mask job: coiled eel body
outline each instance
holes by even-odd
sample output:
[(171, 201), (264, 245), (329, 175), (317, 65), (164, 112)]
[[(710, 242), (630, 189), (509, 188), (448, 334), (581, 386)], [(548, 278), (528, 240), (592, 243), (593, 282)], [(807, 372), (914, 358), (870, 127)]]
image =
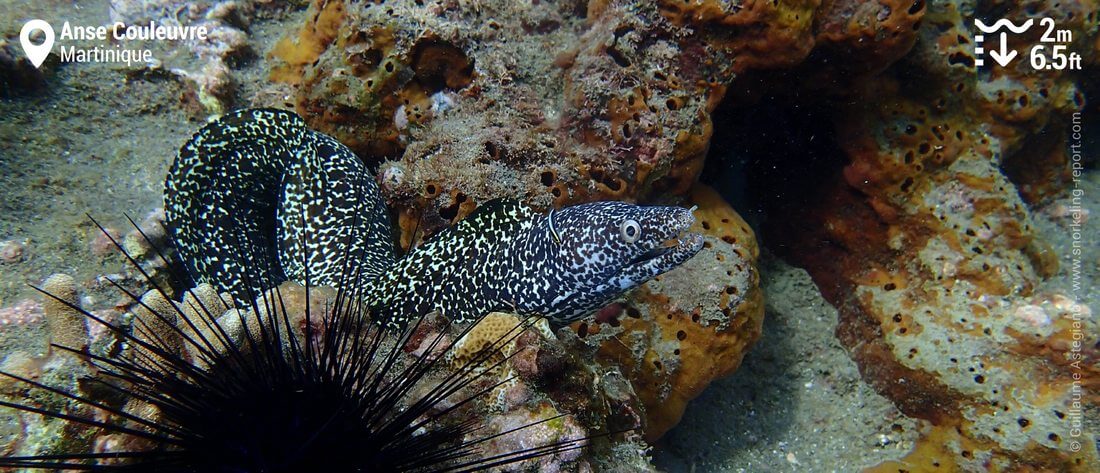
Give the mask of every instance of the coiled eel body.
[(232, 112), (205, 126), (182, 147), (166, 179), (165, 205), (167, 222), (182, 259), (196, 281), (208, 283), (242, 301), (286, 280), (337, 287), (350, 281), (361, 285), (374, 319), (396, 327), (434, 310), (456, 322), (469, 321), (496, 309), (543, 316), (558, 326), (581, 318), (630, 289), (692, 258), (703, 246), (701, 235), (684, 233), (694, 220), (690, 210), (677, 207), (640, 206), (619, 202), (594, 202), (540, 214), (515, 200), (494, 200), (481, 205), (474, 213), (397, 259), (389, 215), (372, 175), (350, 150), (326, 135), (308, 129), (300, 117), (290, 112), (268, 108)]
[(272, 109), (258, 109), (233, 112), (203, 127), (179, 151), (165, 182), (165, 217), (182, 259), (196, 281), (208, 283), (240, 300), (253, 299), (259, 292), (288, 279), (305, 282), (307, 275), (313, 285), (337, 286), (349, 266), (348, 258), (354, 255), (365, 279), (373, 279), (392, 266), (395, 260), (389, 219), (375, 181), (362, 163), (346, 147), (326, 135), (309, 130), (297, 114)]

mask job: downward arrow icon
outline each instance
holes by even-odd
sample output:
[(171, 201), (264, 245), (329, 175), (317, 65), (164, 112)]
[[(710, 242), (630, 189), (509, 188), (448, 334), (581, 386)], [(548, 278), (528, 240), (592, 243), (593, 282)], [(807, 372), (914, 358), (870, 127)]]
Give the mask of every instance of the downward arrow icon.
[(1008, 65), (1018, 53), (1016, 50), (1009, 50), (1007, 46), (1007, 34), (1002, 32), (1000, 35), (1000, 52), (993, 50), (988, 53), (1002, 68)]

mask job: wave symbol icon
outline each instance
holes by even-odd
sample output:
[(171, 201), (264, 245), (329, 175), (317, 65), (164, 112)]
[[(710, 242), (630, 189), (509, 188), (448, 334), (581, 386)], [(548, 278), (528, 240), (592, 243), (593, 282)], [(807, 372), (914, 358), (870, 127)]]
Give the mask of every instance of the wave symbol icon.
[(998, 20), (991, 26), (987, 26), (979, 19), (975, 19), (974, 22), (976, 27), (985, 34), (993, 33), (1003, 27), (1004, 27), (1016, 34), (1020, 34), (1026, 32), (1031, 27), (1034, 22), (1034, 19), (1030, 19), (1018, 26), (1007, 19), (1002, 19)]

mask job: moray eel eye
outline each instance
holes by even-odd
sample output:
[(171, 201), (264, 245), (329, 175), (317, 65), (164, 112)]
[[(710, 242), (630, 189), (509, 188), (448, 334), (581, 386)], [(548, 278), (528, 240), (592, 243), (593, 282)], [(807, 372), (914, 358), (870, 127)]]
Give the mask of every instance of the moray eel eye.
[(627, 243), (633, 243), (637, 241), (641, 234), (641, 228), (639, 223), (632, 219), (630, 219), (623, 222), (620, 227), (621, 237)]

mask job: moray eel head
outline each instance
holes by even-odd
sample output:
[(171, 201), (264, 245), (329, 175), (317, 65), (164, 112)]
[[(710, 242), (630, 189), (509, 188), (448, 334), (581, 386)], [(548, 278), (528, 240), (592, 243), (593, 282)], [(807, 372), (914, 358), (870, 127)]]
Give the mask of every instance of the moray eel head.
[(678, 266), (692, 257), (703, 247), (702, 235), (686, 232), (694, 221), (691, 210), (678, 207), (642, 207), (618, 203), (625, 207), (619, 219), (609, 218), (603, 231), (609, 236), (610, 243), (608, 248), (612, 254), (609, 260), (622, 265), (612, 265), (607, 275), (609, 281), (620, 290), (625, 291)]
[(563, 276), (557, 292), (558, 298), (553, 305), (560, 314), (559, 321), (579, 318), (627, 291), (658, 275), (673, 269), (698, 253), (703, 248), (703, 236), (686, 232), (694, 221), (692, 210), (678, 207), (641, 206), (618, 202), (596, 202), (565, 208), (546, 216), (540, 226), (544, 229), (556, 255), (557, 265)]

